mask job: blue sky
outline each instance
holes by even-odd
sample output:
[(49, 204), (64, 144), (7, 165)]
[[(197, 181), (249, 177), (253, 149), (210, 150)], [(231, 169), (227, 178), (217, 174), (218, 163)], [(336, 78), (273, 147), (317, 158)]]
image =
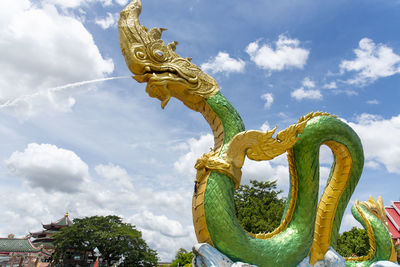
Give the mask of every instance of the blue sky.
[[(0, 237), (12, 233), (21, 236), (61, 217), (68, 210), (72, 218), (95, 215), (117, 214), (140, 229), (149, 245), (157, 250), (161, 259), (169, 260), (181, 246), (189, 250), (195, 240), (191, 219), (191, 198), (195, 174), (193, 167), (195, 160), (212, 146), (212, 137), (208, 126), (201, 115), (189, 110), (177, 100), (171, 100), (165, 110), (161, 110), (159, 101), (147, 96), (143, 85), (129, 78), (113, 79), (101, 82), (78, 84), (83, 81), (130, 75), (120, 51), (116, 21), (127, 0), (41, 0), (1, 0), (0, 5), (0, 114), (0, 137), (3, 141), (0, 150), (0, 198), (1, 202)], [(280, 131), (311, 111), (325, 111), (339, 116), (354, 128), (363, 142), (366, 160), (364, 172), (350, 204), (356, 199), (365, 200), (382, 195), (386, 206), (393, 200), (400, 200), (400, 112), (398, 108), (400, 76), (400, 2), (375, 0), (353, 1), (277, 1), (143, 0), (142, 25), (169, 28), (162, 36), (166, 43), (175, 40), (179, 42), (177, 52), (183, 57), (192, 57), (194, 62), (216, 79), (223, 93), (240, 113), (248, 129), (270, 129), (277, 126)], [(279, 188), (287, 192), (288, 186), (287, 164), (283, 156), (271, 162), (246, 162), (242, 182), (255, 178), (260, 180), (277, 179)], [(321, 191), (324, 186), (332, 158), (328, 149), (321, 148)], [(343, 222), (342, 231), (358, 225), (347, 210)]]

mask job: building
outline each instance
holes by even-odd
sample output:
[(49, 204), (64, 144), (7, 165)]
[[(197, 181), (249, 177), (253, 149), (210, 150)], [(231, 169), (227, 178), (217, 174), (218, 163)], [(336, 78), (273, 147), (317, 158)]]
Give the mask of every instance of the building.
[(11, 234), (6, 238), (0, 238), (0, 267), (7, 266), (11, 267), (16, 266), (37, 267), (41, 265), (43, 260), (51, 256), (51, 253), (42, 247), (38, 247), (32, 244), (28, 236), (24, 238), (16, 238)]
[[(36, 232), (30, 232), (25, 238), (16, 238), (11, 234), (6, 238), (0, 238), (0, 267), (6, 266), (9, 267), (17, 266), (36, 267), (41, 267), (50, 266), (52, 261), (52, 255), (55, 250), (54, 239), (53, 235), (65, 227), (71, 226), (73, 223), (69, 218), (68, 213), (65, 213), (64, 217), (54, 222), (47, 224), (42, 224), (43, 230)], [(84, 251), (68, 250), (65, 255), (62, 262), (62, 266), (68, 267), (79, 266), (89, 266), (92, 261), (93, 263), (92, 251)]]
[(387, 207), (385, 207), (387, 219), (391, 236), (394, 241), (395, 244), (399, 244), (400, 246), (400, 201), (391, 201), (391, 206)]
[[(32, 244), (36, 246), (41, 246), (52, 254), (55, 250), (54, 239), (53, 235), (58, 232), (65, 227), (71, 226), (74, 223), (69, 219), (69, 215), (67, 211), (63, 217), (56, 221), (48, 224), (42, 224), (43, 230), (38, 232), (29, 232), (32, 239)], [(72, 250), (67, 251), (63, 260), (63, 266), (87, 266), (89, 262), (93, 262), (93, 258), (89, 255), (94, 253), (90, 251), (79, 251), (70, 249)], [(49, 257), (49, 258), (42, 260), (44, 261), (51, 262), (53, 258)]]
[(55, 247), (53, 243), (54, 239), (52, 236), (59, 231), (62, 227), (67, 227), (73, 224), (73, 223), (69, 218), (69, 217), (68, 213), (65, 213), (64, 217), (63, 217), (55, 222), (51, 222), (50, 224), (41, 224), (44, 229), (44, 230), (37, 232), (31, 232), (30, 235), (33, 240), (32, 241), (33, 244), (38, 247), (41, 246), (47, 250), (51, 252), (54, 252)]

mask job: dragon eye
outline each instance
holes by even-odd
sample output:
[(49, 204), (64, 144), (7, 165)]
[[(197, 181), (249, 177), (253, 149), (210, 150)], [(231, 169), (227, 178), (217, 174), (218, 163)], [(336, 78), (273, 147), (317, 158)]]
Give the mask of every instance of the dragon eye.
[(163, 57), (164, 55), (164, 53), (163, 52), (159, 50), (155, 50), (154, 53), (160, 57)]

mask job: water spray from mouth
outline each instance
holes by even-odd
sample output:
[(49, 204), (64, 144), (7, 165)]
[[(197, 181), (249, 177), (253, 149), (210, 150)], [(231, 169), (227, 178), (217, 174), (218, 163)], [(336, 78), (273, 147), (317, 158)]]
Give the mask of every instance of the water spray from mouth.
[(121, 79), (125, 79), (133, 77), (131, 76), (119, 76), (117, 77), (111, 77), (96, 79), (94, 80), (84, 81), (73, 83), (48, 89), (46, 90), (53, 92), (59, 91), (68, 88), (75, 87), (93, 83), (101, 82), (109, 80)]
[(9, 100), (2, 104), (0, 104), (0, 109), (16, 106), (19, 102), (27, 102), (28, 100), (40, 95), (58, 92), (62, 91), (66, 89), (72, 88), (89, 84), (101, 82), (110, 80), (131, 78), (133, 76), (118, 76), (114, 77), (110, 77), (91, 80), (86, 81), (82, 81), (68, 84), (51, 88), (45, 89), (40, 90), (32, 94), (23, 95), (19, 97)]

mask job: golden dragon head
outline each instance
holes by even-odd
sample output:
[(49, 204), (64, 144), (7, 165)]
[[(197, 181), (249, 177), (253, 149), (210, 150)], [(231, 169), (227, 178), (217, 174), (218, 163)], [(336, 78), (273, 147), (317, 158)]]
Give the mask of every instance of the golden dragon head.
[(164, 108), (168, 102), (171, 96), (178, 98), (191, 109), (197, 110), (197, 104), (215, 94), (219, 89), (217, 84), (213, 78), (201, 71), (201, 69), (194, 64), (190, 62), (190, 59), (180, 57), (175, 51), (177, 41), (165, 45), (161, 37), (162, 32), (167, 29), (161, 28), (153, 28), (149, 30), (144, 26), (140, 25), (139, 18), (142, 7), (140, 0), (134, 0), (121, 11), (118, 25), (120, 46), (129, 70), (136, 76), (132, 77), (139, 82), (147, 82), (146, 92), (152, 97), (158, 98), (161, 102), (161, 107)]

